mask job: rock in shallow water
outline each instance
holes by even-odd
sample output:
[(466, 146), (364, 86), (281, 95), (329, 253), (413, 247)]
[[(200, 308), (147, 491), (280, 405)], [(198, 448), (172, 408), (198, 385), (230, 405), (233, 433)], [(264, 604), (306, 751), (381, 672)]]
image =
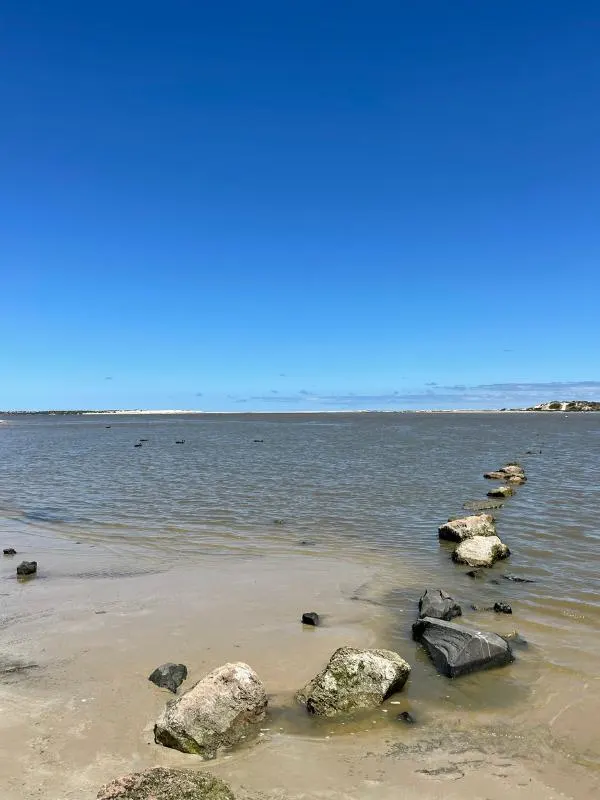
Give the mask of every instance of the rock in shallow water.
[(513, 494), (513, 490), (510, 486), (506, 485), (502, 485), (495, 488), (487, 492), (487, 496), (493, 498), (500, 497), (505, 498), (510, 496)]
[(413, 638), (424, 646), (437, 669), (442, 674), (452, 678), (475, 671), (508, 664), (513, 660), (512, 652), (507, 642), (496, 634), (477, 630), (441, 620), (425, 618), (413, 624)]
[(493, 517), (488, 514), (479, 514), (451, 520), (439, 527), (439, 538), (459, 542), (475, 536), (484, 536), (495, 535), (496, 531)]
[(505, 558), (510, 555), (510, 549), (496, 536), (478, 536), (464, 541), (459, 544), (453, 553), (452, 557), (455, 562), (459, 563), (466, 564), (472, 567), (491, 567), (497, 560)]
[(205, 772), (197, 772), (189, 770), (157, 767), (139, 773), (135, 773), (115, 779), (100, 790), (96, 800), (235, 800), (234, 794), (223, 781)]
[(313, 626), (318, 626), (320, 622), (319, 615), (315, 612), (305, 612), (302, 616), (301, 620), (304, 625)]
[(421, 597), (419, 601), (419, 618), (428, 617), (449, 620), (462, 614), (462, 610), (459, 604), (451, 597), (441, 589), (427, 589)]
[(17, 576), (29, 576), (37, 573), (37, 561), (26, 562), (28, 561), (24, 561), (17, 566)]
[(477, 512), (502, 508), (503, 504), (502, 499), (491, 499), (481, 500), (467, 501), (463, 504), (463, 508), (466, 510)]
[(6, 556), (12, 556), (17, 554), (17, 551), (13, 548), (4, 548), (2, 553)]
[(154, 730), (155, 741), (167, 747), (199, 755), (206, 759), (214, 758), (219, 750), (233, 746), (254, 732), (254, 726), (265, 718), (267, 707), (267, 696), (264, 686), (253, 669), (244, 663), (225, 664), (210, 673), (178, 698), (169, 702), (156, 723)]
[(186, 665), (168, 662), (157, 667), (150, 675), (148, 679), (160, 688), (165, 688), (174, 693), (176, 693), (178, 689), (187, 677), (188, 673)]
[(410, 673), (410, 665), (395, 652), (379, 649), (363, 650), (350, 647), (342, 647), (335, 651), (325, 668), (297, 694), (297, 699), (305, 705), (309, 713), (329, 717), (362, 709), (376, 708), (390, 695), (402, 689)]

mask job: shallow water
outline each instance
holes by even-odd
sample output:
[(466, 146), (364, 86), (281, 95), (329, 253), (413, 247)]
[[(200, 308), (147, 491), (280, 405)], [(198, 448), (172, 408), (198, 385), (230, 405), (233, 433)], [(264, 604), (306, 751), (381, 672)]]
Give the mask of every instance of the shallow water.
[[(600, 747), (596, 723), (600, 708), (600, 582), (598, 578), (600, 535), (595, 524), (600, 492), (600, 414), (339, 414), (331, 415), (10, 417), (0, 428), (0, 542), (30, 559), (42, 552), (37, 585), (167, 572), (183, 564), (273, 558), (285, 572), (286, 558), (303, 558), (308, 581), (321, 562), (329, 564), (332, 557), (369, 567), (369, 579), (346, 591), (347, 608), (356, 608), (356, 625), (368, 628), (377, 644), (399, 650), (414, 667), (404, 704), (425, 724), (446, 730), (468, 722), (484, 731), (513, 728), (525, 734), (529, 747), (550, 755), (554, 746), (595, 775), (600, 768)], [(441, 586), (461, 601), (467, 622), (504, 633), (517, 629), (529, 644), (509, 667), (449, 681), (440, 677), (409, 636), (417, 598), (426, 585)], [(500, 537), (511, 547), (512, 556), (475, 581), (450, 561), (451, 545), (437, 541), (437, 527), (443, 520), (461, 513), (464, 501), (482, 499), (491, 485), (481, 474), (515, 458), (524, 464), (530, 480), (495, 512)], [(294, 736), (343, 735), (363, 731), (363, 719), (328, 732), (297, 714), (286, 694), (272, 712), (277, 723)], [(27, 591), (27, 585), (16, 585), (13, 560), (0, 562), (0, 596)], [(13, 610), (3, 616), (2, 627), (13, 631), (30, 614), (45, 614), (42, 608)], [(470, 611), (470, 604), (491, 605), (499, 599), (512, 604), (513, 616)], [(367, 724), (390, 731), (395, 707), (389, 706)], [(505, 575), (527, 577), (532, 583), (506, 581)]]

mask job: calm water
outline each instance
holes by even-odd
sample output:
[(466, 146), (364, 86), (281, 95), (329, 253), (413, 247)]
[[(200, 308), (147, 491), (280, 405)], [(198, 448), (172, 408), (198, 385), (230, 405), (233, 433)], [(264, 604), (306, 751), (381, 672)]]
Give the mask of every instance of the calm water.
[[(43, 535), (48, 541), (71, 540), (109, 545), (153, 569), (208, 553), (256, 555), (272, 552), (343, 553), (344, 557), (379, 559), (383, 565), (401, 561), (427, 580), (453, 589), (469, 583), (461, 569), (449, 563), (449, 547), (440, 545), (436, 533), (439, 522), (462, 511), (463, 501), (483, 498), (490, 485), (481, 474), (515, 458), (524, 464), (530, 479), (496, 514), (500, 536), (511, 548), (513, 557), (493, 569), (497, 597), (517, 601), (522, 615), (559, 643), (550, 656), (557, 664), (597, 670), (600, 657), (599, 531), (596, 518), (600, 504), (600, 414), (338, 414), (334, 415), (9, 417), (0, 427), (0, 532), (3, 542), (11, 544), (30, 534)], [(518, 574), (536, 582), (516, 584), (500, 579), (503, 573)], [(481, 586), (468, 586), (472, 597), (483, 596)], [(399, 586), (398, 604), (404, 602)], [(140, 438), (149, 440), (134, 448)]]

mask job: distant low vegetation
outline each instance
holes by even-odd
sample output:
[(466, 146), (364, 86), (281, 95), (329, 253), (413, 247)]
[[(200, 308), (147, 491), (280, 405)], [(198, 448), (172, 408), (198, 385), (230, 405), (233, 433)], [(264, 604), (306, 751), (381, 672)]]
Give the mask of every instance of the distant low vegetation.
[(553, 401), (536, 405), (525, 409), (528, 411), (549, 411), (572, 412), (583, 412), (600, 411), (600, 402), (594, 401), (572, 400), (570, 401)]

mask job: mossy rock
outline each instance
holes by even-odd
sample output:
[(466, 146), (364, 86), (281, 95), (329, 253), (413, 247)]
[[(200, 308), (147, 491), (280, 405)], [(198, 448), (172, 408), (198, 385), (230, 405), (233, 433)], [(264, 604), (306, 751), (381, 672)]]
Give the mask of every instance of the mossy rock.
[(116, 779), (102, 788), (97, 796), (97, 800), (235, 800), (234, 794), (223, 781), (206, 772), (197, 772), (188, 770), (157, 767), (143, 772), (130, 774)]

